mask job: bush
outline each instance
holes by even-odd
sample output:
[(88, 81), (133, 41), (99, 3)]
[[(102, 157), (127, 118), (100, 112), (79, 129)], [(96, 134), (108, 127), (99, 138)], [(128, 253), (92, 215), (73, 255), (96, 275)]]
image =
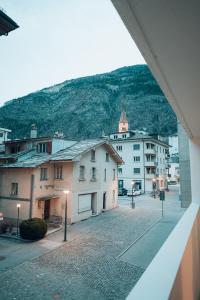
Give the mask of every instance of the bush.
[(47, 231), (47, 224), (43, 219), (37, 218), (33, 218), (31, 219), (25, 220), (21, 222), (20, 227), (20, 235), (23, 239), (32, 240), (37, 240), (42, 239), (45, 235)]
[(13, 228), (13, 224), (9, 221), (3, 220), (5, 221), (1, 221), (0, 224), (0, 233), (7, 233), (7, 232), (11, 233)]

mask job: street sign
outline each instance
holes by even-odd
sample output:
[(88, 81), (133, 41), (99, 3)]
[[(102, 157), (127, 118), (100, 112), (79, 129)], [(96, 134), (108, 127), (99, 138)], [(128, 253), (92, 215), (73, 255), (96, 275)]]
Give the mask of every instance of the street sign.
[(165, 201), (165, 191), (160, 191), (160, 201)]

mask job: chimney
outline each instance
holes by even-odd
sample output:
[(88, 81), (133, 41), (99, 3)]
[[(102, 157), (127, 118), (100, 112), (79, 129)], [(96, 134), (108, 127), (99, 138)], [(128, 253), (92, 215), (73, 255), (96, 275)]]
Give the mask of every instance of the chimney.
[(36, 124), (32, 124), (31, 127), (30, 137), (33, 138), (37, 138), (37, 128)]

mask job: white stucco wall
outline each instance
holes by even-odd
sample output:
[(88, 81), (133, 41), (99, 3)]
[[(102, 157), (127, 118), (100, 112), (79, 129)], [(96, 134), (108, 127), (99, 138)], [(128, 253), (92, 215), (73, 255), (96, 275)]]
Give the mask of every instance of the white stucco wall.
[[(106, 151), (102, 145), (96, 149), (95, 158), (96, 156), (95, 162), (91, 162), (91, 153), (89, 152), (81, 157), (80, 161), (74, 163), (73, 173), (73, 177), (72, 190), (73, 196), (72, 221), (75, 222), (82, 219), (86, 218), (92, 215), (92, 210), (84, 213), (78, 213), (78, 195), (84, 194), (95, 193), (96, 201), (96, 213), (98, 214), (102, 212), (103, 206), (103, 194), (106, 193), (106, 209), (111, 209), (117, 206), (118, 192), (117, 169), (117, 165), (115, 161), (110, 157), (109, 162), (106, 162)], [(85, 181), (79, 181), (80, 166), (85, 166)], [(91, 171), (92, 167), (96, 167), (96, 181), (91, 181)], [(104, 182), (104, 171), (105, 167), (107, 171), (107, 178)], [(113, 169), (115, 169), (116, 176), (114, 181), (113, 179)], [(115, 198), (113, 202), (113, 191), (115, 191)]]

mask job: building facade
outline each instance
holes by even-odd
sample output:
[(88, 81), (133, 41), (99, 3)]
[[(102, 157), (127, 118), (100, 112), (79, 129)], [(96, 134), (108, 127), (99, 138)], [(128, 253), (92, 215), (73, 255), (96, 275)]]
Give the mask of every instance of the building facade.
[(110, 144), (104, 140), (86, 140), (74, 144), (64, 149), (53, 154), (33, 152), (31, 157), (23, 156), (17, 157), (13, 163), (2, 163), (0, 167), (0, 210), (6, 218), (12, 219), (16, 219), (16, 205), (20, 203), (20, 219), (26, 219), (34, 217), (49, 219), (52, 217), (63, 217), (66, 197), (63, 191), (68, 190), (68, 210), (67, 217), (68, 223), (73, 223), (98, 214), (105, 210), (111, 209), (117, 206), (118, 187), (117, 172), (118, 164), (122, 163), (121, 159)]
[[(118, 168), (118, 181), (119, 189), (123, 187), (130, 190), (132, 179), (135, 184), (135, 188), (143, 191), (144, 192), (151, 192), (153, 189), (153, 185), (154, 179), (156, 183), (157, 189), (163, 189), (167, 188), (167, 179), (168, 155), (169, 145), (161, 140), (159, 137), (150, 136), (146, 133), (142, 131), (124, 130), (120, 130), (121, 128), (128, 129), (128, 124), (122, 121), (127, 120), (126, 113), (122, 112), (119, 123), (119, 132), (114, 133), (109, 136), (111, 142), (113, 146), (118, 153), (121, 157), (124, 162), (125, 163)], [(123, 123), (126, 125), (125, 127)]]

